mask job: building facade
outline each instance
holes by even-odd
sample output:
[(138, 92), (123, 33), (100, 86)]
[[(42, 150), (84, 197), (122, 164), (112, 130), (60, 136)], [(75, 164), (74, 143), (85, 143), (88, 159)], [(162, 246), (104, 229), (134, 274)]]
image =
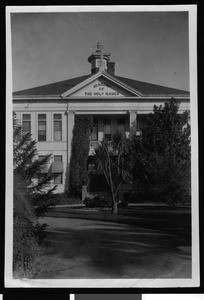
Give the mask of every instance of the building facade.
[(46, 173), (53, 173), (53, 179), (52, 184), (57, 186), (56, 192), (63, 192), (68, 189), (69, 164), (71, 155), (71, 147), (75, 118), (76, 114), (93, 116), (94, 123), (90, 137), (90, 149), (89, 154), (92, 155), (96, 146), (104, 138), (111, 140), (113, 134), (118, 132), (127, 137), (133, 133), (140, 134), (146, 116), (153, 111), (153, 105), (162, 105), (173, 97), (180, 103), (179, 113), (183, 113), (186, 110), (190, 110), (190, 95), (188, 91), (181, 90), (148, 83), (115, 75), (115, 63), (110, 61), (110, 54), (102, 53), (102, 46), (97, 43), (97, 50), (87, 59), (91, 66), (91, 74), (25, 90), (19, 91), (13, 93), (13, 108), (16, 113), (17, 118), (25, 131), (31, 133), (33, 139), (37, 141), (37, 148), (40, 159), (51, 152), (52, 156), (50, 163), (44, 171)]

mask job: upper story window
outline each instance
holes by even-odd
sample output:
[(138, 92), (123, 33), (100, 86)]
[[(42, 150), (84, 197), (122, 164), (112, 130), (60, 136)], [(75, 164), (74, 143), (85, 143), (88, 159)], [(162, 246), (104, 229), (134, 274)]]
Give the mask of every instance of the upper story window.
[(90, 137), (91, 141), (98, 141), (98, 120), (99, 119), (95, 118), (94, 117), (93, 124), (91, 132), (91, 136)]
[(31, 115), (29, 114), (23, 114), (22, 117), (22, 123), (23, 131), (27, 133), (31, 133)]
[(107, 141), (111, 141), (111, 119), (104, 119), (103, 121), (104, 135), (104, 139), (109, 140)]
[(122, 136), (123, 138), (125, 134), (125, 118), (119, 118), (117, 121), (117, 128), (118, 134), (119, 132)]
[(38, 114), (38, 141), (46, 141), (46, 114)]
[(60, 114), (54, 114), (54, 141), (61, 141), (62, 139), (62, 115)]

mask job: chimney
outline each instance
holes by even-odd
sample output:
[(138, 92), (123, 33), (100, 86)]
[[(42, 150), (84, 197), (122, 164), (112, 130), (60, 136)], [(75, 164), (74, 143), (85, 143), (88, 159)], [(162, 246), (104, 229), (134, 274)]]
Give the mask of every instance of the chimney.
[(115, 62), (108, 62), (107, 71), (107, 73), (113, 76), (115, 75)]

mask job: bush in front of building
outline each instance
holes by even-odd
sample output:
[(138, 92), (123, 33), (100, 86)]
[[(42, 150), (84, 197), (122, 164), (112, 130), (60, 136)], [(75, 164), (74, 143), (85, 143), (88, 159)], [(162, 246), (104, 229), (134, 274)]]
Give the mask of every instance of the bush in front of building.
[(111, 202), (110, 200), (105, 198), (106, 197), (95, 196), (93, 197), (87, 197), (84, 199), (84, 203), (87, 207), (92, 208), (104, 208), (111, 207)]
[(87, 185), (88, 181), (88, 176), (87, 163), (89, 152), (89, 146), (90, 142), (89, 138), (91, 130), (92, 122), (92, 117), (85, 115), (75, 115), (75, 124), (73, 130), (72, 149), (70, 161), (70, 165), (69, 188), (69, 192), (68, 196), (81, 197), (81, 190), (83, 185)]
[[(92, 197), (86, 197), (84, 200), (84, 204), (87, 206), (85, 207), (94, 208), (112, 208), (112, 200), (102, 196), (96, 196)], [(121, 208), (126, 208), (128, 205), (128, 201), (124, 200), (118, 202), (118, 207)]]

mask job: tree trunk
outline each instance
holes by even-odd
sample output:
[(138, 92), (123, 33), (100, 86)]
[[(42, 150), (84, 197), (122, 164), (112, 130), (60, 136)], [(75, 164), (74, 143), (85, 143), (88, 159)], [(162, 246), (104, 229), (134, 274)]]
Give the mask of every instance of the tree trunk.
[(118, 204), (116, 200), (113, 202), (112, 210), (112, 214), (117, 214), (118, 212)]

